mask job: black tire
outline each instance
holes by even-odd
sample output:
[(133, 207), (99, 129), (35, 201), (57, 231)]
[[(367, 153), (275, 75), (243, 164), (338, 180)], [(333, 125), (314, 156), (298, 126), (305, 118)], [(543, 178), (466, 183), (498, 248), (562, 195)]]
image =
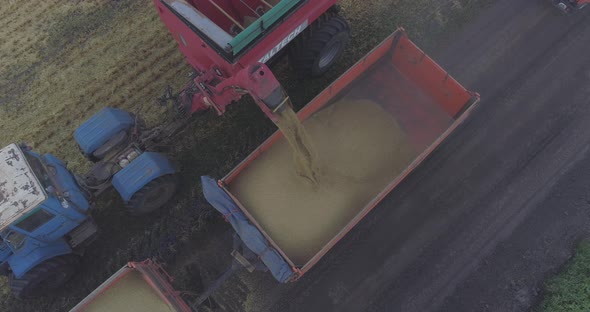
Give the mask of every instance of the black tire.
[(162, 176), (150, 182), (132, 196), (131, 200), (126, 204), (128, 213), (135, 216), (143, 215), (151, 212), (159, 208), (169, 201), (176, 192), (178, 183), (174, 175), (171, 174)]
[(9, 265), (7, 261), (5, 262), (3, 262), (0, 266), (0, 275), (3, 276), (9, 276), (10, 272)]
[(291, 64), (299, 75), (303, 77), (309, 76), (314, 77), (320, 76), (327, 72), (334, 63), (339, 59), (350, 39), (350, 28), (348, 23), (343, 17), (333, 13), (327, 13), (319, 19), (301, 35), (295, 41), (290, 47), (289, 54)]
[(56, 257), (46, 260), (27, 272), (25, 275), (18, 279), (11, 273), (9, 276), (9, 282), (12, 292), (17, 299), (24, 299), (44, 295), (66, 283), (76, 272), (80, 264), (80, 257), (70, 254)]

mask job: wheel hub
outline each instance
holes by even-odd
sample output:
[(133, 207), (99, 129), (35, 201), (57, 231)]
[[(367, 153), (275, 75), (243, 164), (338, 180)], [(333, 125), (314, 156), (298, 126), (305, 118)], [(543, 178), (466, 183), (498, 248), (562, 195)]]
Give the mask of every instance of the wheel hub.
[(340, 50), (342, 45), (342, 41), (335, 41), (337, 42), (333, 42), (328, 46), (326, 47), (325, 51), (320, 58), (318, 65), (319, 68), (323, 68), (330, 65), (334, 60), (338, 54)]

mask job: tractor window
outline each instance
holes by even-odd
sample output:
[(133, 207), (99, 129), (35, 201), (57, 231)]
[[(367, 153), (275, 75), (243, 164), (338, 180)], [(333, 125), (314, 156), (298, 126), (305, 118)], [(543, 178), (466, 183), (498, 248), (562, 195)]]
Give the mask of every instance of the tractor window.
[(12, 231), (11, 231), (4, 235), (6, 235), (4, 239), (4, 240), (14, 252), (15, 251), (19, 249), (23, 246), (24, 241), (26, 238), (26, 236), (20, 233)]
[(24, 152), (25, 156), (35, 175), (43, 187), (43, 188), (47, 189), (51, 184), (51, 180), (40, 159), (31, 155), (26, 152)]
[(30, 233), (34, 231), (55, 217), (53, 214), (43, 209), (38, 209), (37, 211), (27, 217), (23, 220), (17, 223), (16, 226)]

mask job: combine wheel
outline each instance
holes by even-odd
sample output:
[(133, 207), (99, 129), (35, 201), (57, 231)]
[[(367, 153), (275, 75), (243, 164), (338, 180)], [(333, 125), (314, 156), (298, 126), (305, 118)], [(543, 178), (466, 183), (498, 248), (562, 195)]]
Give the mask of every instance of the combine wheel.
[(75, 255), (64, 255), (48, 259), (27, 272), (25, 275), (18, 279), (12, 274), (9, 275), (9, 283), (13, 294), (19, 299), (29, 298), (44, 295), (48, 292), (61, 286), (71, 278), (79, 267), (80, 261), (79, 257)]
[(336, 14), (332, 14), (320, 19), (310, 27), (291, 45), (289, 53), (291, 63), (300, 76), (310, 76), (315, 77), (320, 76), (327, 72), (342, 54), (346, 46), (350, 40), (350, 28), (346, 20), (342, 17)]
[(160, 177), (150, 182), (141, 189), (135, 193), (131, 199), (127, 204), (128, 213), (135, 216), (147, 214), (161, 207), (172, 198), (176, 191), (178, 183), (174, 175), (169, 174)]

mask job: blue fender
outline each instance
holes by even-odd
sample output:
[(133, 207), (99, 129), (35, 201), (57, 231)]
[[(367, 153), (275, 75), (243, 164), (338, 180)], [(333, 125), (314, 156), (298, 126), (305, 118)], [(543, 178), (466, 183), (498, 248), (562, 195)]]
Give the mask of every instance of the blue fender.
[(145, 152), (115, 175), (112, 180), (112, 184), (122, 197), (124, 201), (128, 202), (136, 192), (140, 190), (147, 184), (155, 179), (164, 175), (176, 173), (176, 170), (173, 165), (167, 157), (161, 153), (149, 152)]
[(42, 243), (28, 238), (23, 247), (11, 256), (8, 260), (8, 262), (13, 273), (16, 278), (20, 278), (30, 270), (44, 261), (58, 256), (72, 253), (72, 250), (68, 244), (63, 238), (49, 243)]
[(109, 107), (105, 107), (77, 128), (74, 133), (74, 137), (81, 149), (86, 154), (91, 154), (119, 132), (128, 129), (134, 125), (135, 121), (134, 117), (129, 113), (122, 110)]

